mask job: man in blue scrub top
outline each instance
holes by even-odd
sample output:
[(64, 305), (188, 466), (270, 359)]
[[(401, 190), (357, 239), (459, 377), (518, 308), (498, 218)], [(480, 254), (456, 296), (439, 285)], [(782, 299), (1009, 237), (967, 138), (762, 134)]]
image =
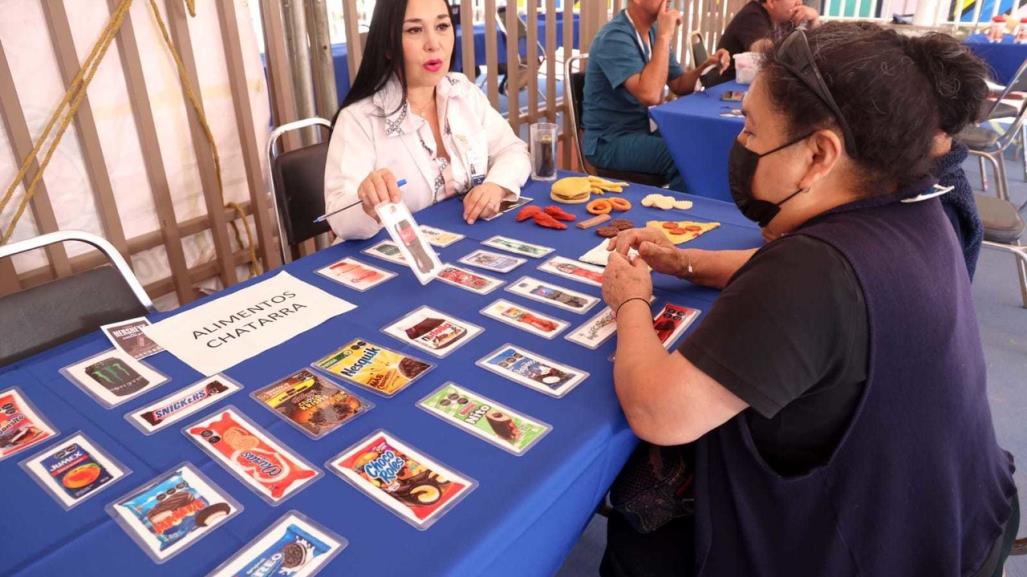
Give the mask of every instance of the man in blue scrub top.
[(721, 72), (731, 63), (728, 52), (720, 50), (699, 68), (685, 72), (671, 52), (670, 45), (675, 30), (682, 23), (679, 10), (668, 9), (666, 0), (630, 0), (627, 7), (602, 28), (592, 42), (586, 74), (583, 101), (584, 153), (589, 162), (596, 167), (661, 175), (672, 190), (685, 191), (685, 185), (662, 138), (650, 129), (648, 107), (661, 103), (667, 85), (677, 96), (693, 92), (701, 71), (711, 65), (719, 65)]

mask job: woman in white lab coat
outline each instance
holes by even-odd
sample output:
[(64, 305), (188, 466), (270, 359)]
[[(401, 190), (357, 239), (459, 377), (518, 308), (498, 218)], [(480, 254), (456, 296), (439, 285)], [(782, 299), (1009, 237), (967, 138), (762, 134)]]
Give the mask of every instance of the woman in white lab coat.
[[(463, 196), (462, 206), (452, 203), (468, 223), (494, 215), (503, 200), (516, 200), (531, 170), (526, 144), (515, 135), (507, 122), (489, 103), (484, 94), (461, 73), (449, 73), (455, 34), (445, 0), (378, 0), (374, 11), (363, 60), (353, 85), (338, 114), (330, 142), (325, 173), (325, 206), (327, 214), (357, 201), (361, 203), (328, 219), (335, 234), (342, 239), (368, 239), (380, 230), (373, 206), (381, 202), (403, 200), (413, 212), (454, 196)], [(399, 179), (407, 181), (403, 187), (396, 186)]]

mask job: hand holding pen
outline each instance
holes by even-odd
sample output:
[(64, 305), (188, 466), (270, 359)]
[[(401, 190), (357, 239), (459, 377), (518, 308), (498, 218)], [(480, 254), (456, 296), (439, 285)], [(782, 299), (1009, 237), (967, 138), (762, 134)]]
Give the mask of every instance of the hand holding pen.
[(334, 215), (359, 205), (362, 205), (364, 212), (377, 221), (378, 217), (374, 207), (383, 202), (399, 202), (403, 198), (400, 189), (407, 182), (403, 179), (397, 180), (388, 168), (371, 172), (359, 185), (357, 193), (358, 201), (316, 218), (315, 223), (323, 222)]

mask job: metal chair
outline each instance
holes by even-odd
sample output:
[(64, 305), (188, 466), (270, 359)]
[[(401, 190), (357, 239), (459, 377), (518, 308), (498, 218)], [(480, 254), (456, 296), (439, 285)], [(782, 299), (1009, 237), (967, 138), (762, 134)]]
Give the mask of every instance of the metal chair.
[(105, 239), (89, 233), (77, 231), (61, 231), (43, 235), (16, 243), (0, 246), (0, 259), (59, 243), (73, 241), (84, 242), (103, 252), (112, 266), (103, 266), (0, 297), (0, 366), (4, 366), (93, 331), (103, 325), (156, 312), (153, 304), (122, 255)]
[[(1016, 117), (1020, 111), (1027, 103), (1020, 94), (1021, 102), (1019, 106), (1008, 104), (1003, 101), (1011, 99), (1014, 93), (1027, 93), (1027, 60), (1020, 66), (1009, 83), (994, 100), (987, 99), (979, 117), (983, 120), (992, 120)], [(1023, 125), (1018, 136), (1021, 159), (1023, 163), (1024, 179), (1027, 180), (1027, 125)], [(983, 165), (983, 159), (979, 159), (981, 169), (983, 189), (987, 192), (987, 181)]]
[(328, 140), (279, 154), (277, 146), (279, 140), (286, 133), (311, 127), (321, 127), (330, 134), (331, 122), (322, 118), (314, 117), (285, 124), (273, 130), (268, 141), (267, 151), (271, 173), (272, 193), (276, 207), (277, 227), (284, 263), (292, 262), (296, 245), (330, 231), (328, 222), (316, 223), (312, 222), (324, 213), (324, 176), (328, 146)]
[[(535, 89), (539, 96), (544, 99), (544, 93), (537, 86), (538, 78), (530, 77), (528, 64), (522, 60), (519, 47), (522, 39), (526, 40), (528, 36), (526, 23), (517, 15), (517, 28), (515, 36), (512, 40), (506, 28), (506, 5), (497, 7), (497, 32), (505, 38), (506, 42), (516, 42), (517, 63), (497, 63), (497, 74), (502, 77), (499, 87), (499, 92), (504, 95), (509, 94), (508, 77), (508, 71), (511, 64), (518, 68), (518, 85), (511, 88), (515, 94), (525, 87), (532, 83), (536, 84)], [(546, 57), (546, 51), (541, 42), (537, 40), (537, 69), (539, 78), (545, 78), (545, 73), (542, 66)]]
[[(667, 184), (661, 175), (648, 173), (612, 170), (595, 167), (588, 162), (582, 150), (581, 145), (584, 130), (580, 125), (581, 112), (583, 108), (583, 99), (585, 76), (584, 70), (587, 65), (588, 53), (582, 53), (571, 57), (565, 62), (564, 73), (564, 81), (571, 95), (571, 106), (567, 109), (574, 139), (574, 145), (579, 163), (583, 171), (591, 175), (617, 180), (621, 180), (659, 187)], [(578, 72), (574, 72), (576, 64)]]

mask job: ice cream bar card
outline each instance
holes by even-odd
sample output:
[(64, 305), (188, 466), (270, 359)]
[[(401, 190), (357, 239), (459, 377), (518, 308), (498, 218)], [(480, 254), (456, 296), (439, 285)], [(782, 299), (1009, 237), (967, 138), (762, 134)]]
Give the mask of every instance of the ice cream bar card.
[(522, 414), (449, 381), (417, 404), (420, 408), (465, 431), (516, 455), (522, 455), (552, 429), (550, 426)]

